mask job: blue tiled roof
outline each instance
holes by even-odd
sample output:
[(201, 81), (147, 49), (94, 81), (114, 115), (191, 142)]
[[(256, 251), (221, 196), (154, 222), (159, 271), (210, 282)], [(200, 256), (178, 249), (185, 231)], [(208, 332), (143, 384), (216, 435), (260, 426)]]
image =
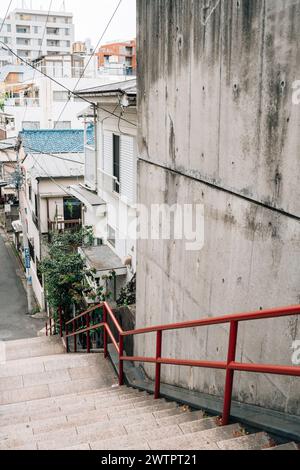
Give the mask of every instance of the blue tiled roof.
[[(84, 153), (84, 131), (80, 129), (70, 129), (58, 130), (52, 129), (54, 130), (23, 130), (20, 134), (26, 153)], [(94, 126), (89, 126), (87, 133), (88, 144), (92, 145), (94, 141)]]

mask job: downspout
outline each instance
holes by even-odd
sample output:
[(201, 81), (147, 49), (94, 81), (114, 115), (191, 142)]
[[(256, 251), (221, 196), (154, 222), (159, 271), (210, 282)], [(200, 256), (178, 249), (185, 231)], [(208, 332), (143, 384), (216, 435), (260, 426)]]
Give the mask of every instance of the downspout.
[(97, 173), (98, 159), (98, 140), (97, 133), (98, 129), (97, 122), (97, 104), (95, 104), (93, 105), (94, 117), (94, 138), (95, 158), (95, 169), (94, 167), (95, 175), (95, 189), (97, 193), (98, 191), (98, 177)]

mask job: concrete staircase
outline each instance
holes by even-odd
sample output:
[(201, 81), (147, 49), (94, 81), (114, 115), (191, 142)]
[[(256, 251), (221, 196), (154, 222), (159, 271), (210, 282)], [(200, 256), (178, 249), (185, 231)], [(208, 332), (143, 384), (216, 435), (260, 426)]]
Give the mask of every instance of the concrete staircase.
[(238, 449), (297, 450), (297, 445), (293, 443), (276, 446), (266, 433), (247, 434), (238, 423), (219, 428), (216, 418), (208, 417), (201, 411), (191, 411), (175, 403), (162, 400), (154, 400), (149, 394), (117, 385), (117, 379), (109, 362), (104, 359), (102, 354), (65, 354), (60, 338), (50, 337), (5, 342), (6, 361), (0, 364), (0, 450), (70, 450), (130, 450), (150, 449), (155, 450), (206, 449), (225, 450)]

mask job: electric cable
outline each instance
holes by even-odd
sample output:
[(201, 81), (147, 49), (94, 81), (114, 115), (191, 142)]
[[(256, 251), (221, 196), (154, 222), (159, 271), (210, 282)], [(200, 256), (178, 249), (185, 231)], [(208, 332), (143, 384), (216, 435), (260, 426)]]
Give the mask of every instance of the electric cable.
[[(43, 34), (41, 42), (40, 47), (38, 54), (38, 57), (40, 57), (46, 32), (48, 22), (52, 6), (52, 4), (53, 0), (50, 0), (49, 8), (48, 11), (45, 23)], [(27, 101), (26, 101), (24, 114), (22, 120), (22, 122), (25, 122), (25, 118), (27, 113), (28, 106)], [(34, 82), (36, 74), (36, 68), (34, 71), (33, 80), (32, 80), (34, 84)]]

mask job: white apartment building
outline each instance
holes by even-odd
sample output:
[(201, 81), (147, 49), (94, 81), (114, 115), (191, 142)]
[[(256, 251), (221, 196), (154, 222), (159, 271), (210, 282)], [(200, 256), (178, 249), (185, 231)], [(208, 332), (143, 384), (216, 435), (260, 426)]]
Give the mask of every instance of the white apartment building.
[[(4, 112), (14, 117), (14, 130), (16, 136), (22, 129), (72, 129), (83, 128), (83, 124), (78, 121), (77, 114), (83, 109), (84, 101), (77, 97), (69, 94), (68, 90), (74, 90), (76, 86), (82, 88), (89, 88), (114, 82), (121, 79), (115, 76), (99, 75), (96, 66), (96, 57), (91, 60), (86, 68), (88, 56), (84, 57), (74, 54), (64, 54), (47, 56), (36, 62), (36, 67), (51, 77), (56, 79), (59, 83), (54, 82), (40, 73), (28, 68), (28, 73), (24, 74), (24, 66), (7, 66), (7, 75), (2, 71), (2, 80), (1, 87), (2, 93), (5, 97), (4, 106)], [(84, 73), (78, 84), (78, 82), (84, 69)], [(17, 73), (17, 67), (22, 73)], [(67, 106), (64, 105), (69, 101)]]
[[(81, 226), (81, 205), (79, 201), (68, 195), (67, 186), (83, 182), (84, 166), (84, 159), (83, 130), (38, 130), (36, 131), (24, 131), (20, 133), (21, 145), (19, 152), (23, 175), (23, 186), (20, 192), (20, 211), (22, 226), (26, 233), (31, 260), (29, 273), (31, 277), (33, 290), (37, 301), (41, 309), (45, 309), (45, 299), (43, 281), (39, 266), (41, 261), (47, 254), (45, 243), (52, 232), (59, 231), (74, 230)], [(42, 153), (49, 152), (53, 156)]]
[[(42, 55), (65, 54), (71, 52), (72, 44), (74, 41), (74, 33), (73, 14), (65, 12), (51, 12), (47, 18), (48, 11), (21, 9), (17, 8), (10, 13), (5, 22), (0, 36), (0, 40), (7, 45), (19, 56), (28, 61), (33, 60)], [(17, 59), (10, 54), (10, 55), (2, 49), (0, 60), (0, 65), (5, 65), (5, 63), (16, 63)]]

